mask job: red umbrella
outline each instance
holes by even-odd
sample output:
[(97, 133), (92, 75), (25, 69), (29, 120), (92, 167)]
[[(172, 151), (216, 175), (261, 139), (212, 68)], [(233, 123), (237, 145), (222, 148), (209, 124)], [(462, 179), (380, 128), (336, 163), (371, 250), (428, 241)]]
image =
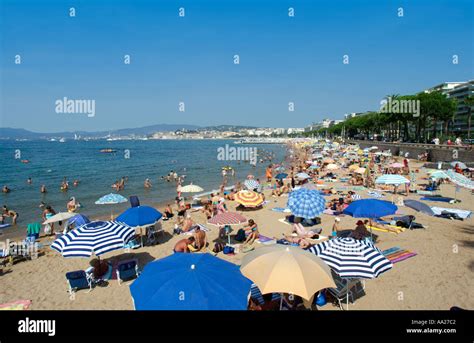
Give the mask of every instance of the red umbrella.
[(220, 226), (225, 225), (234, 225), (241, 224), (247, 222), (246, 218), (240, 214), (236, 212), (225, 212), (215, 216), (208, 220), (208, 223), (211, 224)]

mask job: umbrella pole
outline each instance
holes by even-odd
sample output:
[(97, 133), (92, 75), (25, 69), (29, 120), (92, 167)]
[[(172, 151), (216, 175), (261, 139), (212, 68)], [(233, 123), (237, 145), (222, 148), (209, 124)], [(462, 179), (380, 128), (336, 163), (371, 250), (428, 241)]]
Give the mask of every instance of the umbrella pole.
[(349, 283), (348, 279), (346, 279), (346, 310), (349, 310), (349, 304), (348, 306), (349, 300), (348, 302), (349, 298), (348, 294), (349, 290), (348, 287)]

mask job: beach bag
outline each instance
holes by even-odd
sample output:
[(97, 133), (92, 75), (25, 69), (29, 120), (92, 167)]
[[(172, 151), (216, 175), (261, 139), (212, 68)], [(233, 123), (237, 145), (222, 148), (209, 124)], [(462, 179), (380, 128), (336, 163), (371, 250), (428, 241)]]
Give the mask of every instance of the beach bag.
[(235, 237), (234, 238), (236, 241), (241, 242), (245, 241), (246, 237), (245, 234), (245, 230), (243, 229), (239, 229)]
[(327, 304), (327, 300), (326, 297), (325, 292), (321, 291), (323, 292), (319, 292), (318, 296), (316, 298), (315, 304), (321, 307)]
[(225, 245), (224, 244), (220, 242), (216, 242), (214, 246), (213, 252), (216, 253), (218, 253), (224, 250)]
[(50, 225), (51, 224), (46, 224), (44, 228), (44, 231), (45, 235), (50, 235), (52, 233), (52, 229)]
[(234, 248), (229, 246), (225, 246), (223, 249), (223, 253), (226, 254), (233, 254), (235, 250)]

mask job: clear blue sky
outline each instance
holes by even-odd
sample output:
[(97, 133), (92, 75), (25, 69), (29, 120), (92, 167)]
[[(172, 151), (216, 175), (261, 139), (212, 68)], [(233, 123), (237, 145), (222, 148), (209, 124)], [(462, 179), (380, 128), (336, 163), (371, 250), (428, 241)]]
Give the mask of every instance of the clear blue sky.
[[(414, 93), (444, 81), (461, 81), (473, 78), (474, 4), (473, 0), (415, 0), (403, 1), (381, 0), (291, 0), (188, 0), (174, 1), (166, 0), (81, 1), (1, 0), (1, 100), (0, 126), (22, 128), (42, 132), (78, 130), (102, 130), (142, 126), (161, 123), (209, 125), (230, 124), (281, 127), (301, 127), (324, 118), (342, 118), (344, 113), (378, 109), (380, 101), (385, 95)], [(65, 96), (72, 99), (96, 99), (96, 116), (56, 114), (54, 101)], [(124, 54), (131, 54), (132, 65), (123, 64)], [(177, 111), (180, 100), (186, 103), (186, 113)], [(287, 17), (288, 7), (295, 7), (295, 18)], [(350, 65), (342, 65), (343, 54), (350, 55)], [(16, 53), (22, 56), (22, 65), (13, 64)], [(295, 112), (288, 113), (288, 101), (295, 102)], [(186, 17), (178, 17), (178, 7), (185, 7)], [(240, 65), (233, 65), (234, 54), (240, 54)], [(76, 8), (76, 17), (69, 18), (69, 7)], [(459, 55), (459, 65), (452, 65), (453, 54)], [(404, 18), (397, 17), (398, 7), (404, 8)]]

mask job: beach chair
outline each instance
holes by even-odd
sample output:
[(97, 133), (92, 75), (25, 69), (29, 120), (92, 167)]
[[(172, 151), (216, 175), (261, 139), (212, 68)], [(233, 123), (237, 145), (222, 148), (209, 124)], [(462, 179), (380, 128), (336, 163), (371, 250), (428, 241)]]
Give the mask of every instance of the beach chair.
[(138, 260), (137, 259), (133, 259), (131, 260), (123, 261), (118, 263), (116, 272), (117, 274), (117, 279), (120, 286), (122, 282), (135, 278), (139, 276), (138, 264)]
[(343, 279), (333, 272), (332, 271), (333, 278), (337, 288), (327, 288), (328, 291), (333, 297), (337, 302), (341, 310), (345, 310), (342, 305), (345, 300), (346, 304), (346, 309), (348, 310), (348, 302), (354, 303), (356, 299), (365, 294), (365, 284), (363, 280), (359, 279), (351, 279), (347, 278)]
[(135, 196), (133, 195), (129, 197), (129, 199), (131, 207), (136, 207), (140, 206), (140, 202), (138, 196)]
[(89, 268), (87, 271), (81, 270), (74, 271), (66, 273), (66, 278), (68, 285), (68, 292), (70, 295), (74, 294), (77, 290), (82, 289), (89, 289), (88, 292), (92, 291), (93, 281), (93, 269)]

